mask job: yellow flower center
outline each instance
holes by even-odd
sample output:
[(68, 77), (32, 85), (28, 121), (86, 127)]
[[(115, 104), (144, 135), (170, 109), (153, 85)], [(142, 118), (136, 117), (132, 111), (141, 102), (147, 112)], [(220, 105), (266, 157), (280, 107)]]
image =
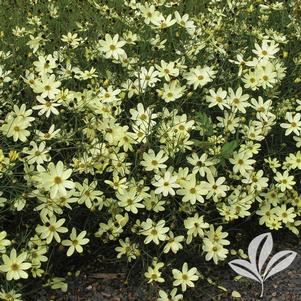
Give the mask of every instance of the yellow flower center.
[(147, 119), (147, 115), (145, 114), (141, 114), (140, 119), (142, 120), (146, 120)]
[(152, 235), (157, 235), (158, 233), (159, 232), (155, 229), (152, 229), (151, 232)]
[(48, 228), (50, 232), (55, 232), (56, 230), (55, 226), (51, 225), (48, 227)]
[(19, 265), (17, 263), (13, 263), (11, 266), (11, 268), (14, 272), (15, 271), (19, 270)]
[(264, 75), (263, 78), (264, 81), (268, 81), (268, 76)]
[(204, 165), (205, 164), (201, 161), (198, 161), (196, 165), (199, 167), (203, 167)]
[(191, 188), (190, 191), (191, 194), (195, 194), (196, 193), (196, 189), (195, 188)]
[(57, 176), (54, 178), (54, 183), (57, 184), (61, 184), (63, 182), (61, 177)]

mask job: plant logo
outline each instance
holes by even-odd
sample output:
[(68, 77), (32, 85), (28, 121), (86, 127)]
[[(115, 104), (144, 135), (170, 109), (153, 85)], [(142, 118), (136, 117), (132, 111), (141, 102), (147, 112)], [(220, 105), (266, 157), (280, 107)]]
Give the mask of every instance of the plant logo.
[(260, 297), (263, 297), (264, 287), (264, 283), (267, 279), (285, 269), (291, 265), (295, 258), (297, 254), (296, 252), (288, 250), (281, 251), (277, 253), (268, 260), (273, 248), (273, 239), (271, 233), (264, 233), (254, 238), (250, 243), (248, 249), (248, 256), (250, 261), (240, 259), (236, 259), (229, 262), (229, 266), (237, 273), (242, 276), (249, 278), (258, 282), (261, 284), (261, 293)]

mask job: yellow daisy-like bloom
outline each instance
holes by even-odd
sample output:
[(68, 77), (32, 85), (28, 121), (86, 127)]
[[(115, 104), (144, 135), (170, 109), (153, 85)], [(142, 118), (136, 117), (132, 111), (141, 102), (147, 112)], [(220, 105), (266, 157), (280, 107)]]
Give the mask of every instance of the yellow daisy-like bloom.
[(229, 251), (223, 247), (224, 246), (220, 243), (215, 241), (211, 241), (210, 239), (206, 238), (204, 238), (203, 243), (203, 251), (206, 252), (206, 256), (205, 257), (206, 261), (213, 259), (214, 263), (218, 265), (218, 261), (222, 261), (225, 260)]
[(165, 282), (164, 278), (160, 275), (163, 273), (159, 270), (164, 266), (164, 263), (160, 262), (157, 263), (155, 262), (153, 267), (148, 267), (147, 273), (146, 271), (144, 275), (148, 280), (148, 283), (157, 282), (161, 283)]
[(153, 222), (154, 221), (149, 218), (144, 222), (142, 222), (142, 229), (143, 227), (142, 234), (146, 236), (147, 236), (144, 241), (145, 245), (151, 242), (152, 240), (157, 246), (160, 242), (161, 241), (165, 241), (167, 236), (165, 233), (169, 231), (169, 227), (165, 227), (165, 220), (161, 220), (157, 223)]
[(50, 191), (50, 196), (53, 200), (56, 197), (62, 196), (66, 196), (67, 192), (66, 188), (69, 189), (73, 189), (75, 186), (74, 182), (67, 180), (71, 175), (72, 173), (72, 169), (67, 169), (66, 171), (62, 161), (60, 161), (55, 165), (53, 162), (49, 163), (48, 168), (48, 172), (45, 172), (43, 176), (42, 174), (40, 181), (41, 181), (41, 186)]
[(76, 251), (79, 253), (82, 253), (83, 251), (82, 245), (88, 244), (89, 240), (88, 238), (85, 238), (86, 233), (87, 233), (86, 231), (82, 231), (81, 233), (77, 235), (76, 230), (74, 227), (70, 235), (70, 240), (63, 240), (62, 243), (63, 246), (69, 246), (67, 253), (68, 258), (70, 256)]
[(178, 301), (183, 300), (183, 295), (181, 294), (177, 294), (177, 289), (175, 288), (169, 293), (171, 294), (167, 294), (165, 291), (161, 290), (159, 292), (159, 299), (158, 297), (157, 301)]
[(0, 292), (0, 299), (6, 301), (22, 301), (21, 296), (22, 298), (21, 294), (17, 293), (13, 290), (11, 290), (7, 292), (2, 289)]
[(121, 48), (127, 43), (124, 41), (120, 41), (119, 39), (119, 35), (117, 34), (115, 34), (113, 38), (108, 34), (105, 35), (105, 40), (101, 40), (99, 41), (99, 45), (101, 46), (100, 50), (105, 53), (105, 57), (108, 58), (113, 58), (117, 60), (120, 56), (126, 56), (126, 54), (124, 50)]
[(199, 277), (197, 274), (197, 268), (194, 267), (188, 270), (188, 264), (185, 262), (182, 267), (182, 271), (175, 269), (172, 270), (173, 276), (175, 280), (173, 283), (174, 286), (179, 286), (180, 284), (183, 292), (186, 291), (187, 287), (194, 287), (194, 285), (193, 281), (197, 281)]
[(11, 244), (10, 240), (6, 239), (5, 239), (7, 235), (7, 232), (5, 231), (1, 231), (0, 234), (0, 253), (5, 253), (6, 249), (6, 247), (10, 245)]
[(16, 251), (17, 250), (13, 249), (12, 249), (10, 253), (10, 257), (5, 254), (2, 255), (3, 264), (0, 267), (0, 271), (5, 272), (6, 274), (6, 279), (9, 281), (13, 279), (16, 280), (23, 278), (25, 279), (28, 278), (28, 273), (23, 270), (25, 270), (29, 269), (31, 267), (31, 263), (27, 262), (23, 262), (26, 260), (27, 254), (26, 252), (21, 253), (18, 257)]
[(69, 231), (66, 227), (62, 227), (63, 223), (64, 225), (65, 220), (64, 218), (57, 220), (56, 216), (54, 215), (48, 219), (45, 220), (45, 224), (43, 225), (38, 225), (36, 228), (36, 232), (40, 235), (41, 239), (46, 239), (46, 244), (50, 244), (53, 239), (54, 238), (57, 242), (61, 242), (61, 237), (60, 239), (59, 233), (65, 233)]

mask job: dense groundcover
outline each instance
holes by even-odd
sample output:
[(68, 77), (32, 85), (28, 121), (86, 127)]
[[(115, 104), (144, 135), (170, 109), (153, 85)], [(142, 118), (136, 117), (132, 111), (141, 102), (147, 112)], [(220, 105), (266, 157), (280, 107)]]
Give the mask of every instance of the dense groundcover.
[[(157, 291), (157, 301), (189, 300), (190, 291), (207, 277), (204, 272), (208, 266), (223, 266), (233, 258), (246, 258), (246, 247), (251, 237), (270, 231), (274, 235), (290, 233), (298, 237), (301, 223), (300, 169), (301, 164), (301, 5), (299, 0), (278, 1), (250, 0), (156, 0), (152, 1), (118, 0), (0, 0), (0, 299), (9, 301), (34, 300), (33, 290), (45, 287), (68, 292), (66, 277), (69, 263), (80, 268), (97, 257), (112, 258), (130, 268), (138, 262), (140, 278)], [(232, 297), (239, 297), (239, 292), (234, 292)]]

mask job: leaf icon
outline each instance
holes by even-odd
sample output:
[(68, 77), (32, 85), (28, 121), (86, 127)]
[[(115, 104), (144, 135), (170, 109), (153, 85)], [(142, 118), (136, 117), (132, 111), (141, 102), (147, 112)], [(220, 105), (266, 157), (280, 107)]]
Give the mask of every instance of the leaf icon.
[(248, 254), (250, 262), (245, 260), (239, 259), (233, 260), (229, 262), (229, 266), (238, 274), (246, 277), (261, 283), (261, 293), (260, 297), (264, 296), (263, 295), (264, 287), (264, 281), (273, 275), (283, 270), (289, 266), (293, 261), (298, 253), (288, 250), (282, 251), (275, 254), (268, 263), (265, 269), (265, 273), (262, 273), (262, 269), (269, 256), (271, 253), (273, 246), (273, 239), (271, 233), (264, 233), (254, 238), (250, 243), (248, 249)]
[(262, 279), (255, 266), (246, 260), (237, 259), (229, 262), (230, 267), (238, 274), (246, 277), (256, 281), (260, 283), (262, 282)]
[[(268, 257), (271, 253), (273, 246), (273, 241), (271, 233), (265, 233), (260, 235), (253, 239), (249, 245), (248, 250), (248, 255), (252, 264), (253, 265), (257, 267), (258, 274), (259, 273), (260, 273), (263, 266)], [(259, 258), (258, 261), (258, 266), (256, 263), (256, 259)], [(259, 250), (259, 248), (263, 243), (261, 250)]]
[(273, 275), (283, 270), (289, 266), (294, 260), (297, 254), (297, 253), (293, 251), (285, 250), (286, 251), (281, 251), (277, 253), (272, 257), (267, 266), (265, 270), (264, 277), (264, 281)]

